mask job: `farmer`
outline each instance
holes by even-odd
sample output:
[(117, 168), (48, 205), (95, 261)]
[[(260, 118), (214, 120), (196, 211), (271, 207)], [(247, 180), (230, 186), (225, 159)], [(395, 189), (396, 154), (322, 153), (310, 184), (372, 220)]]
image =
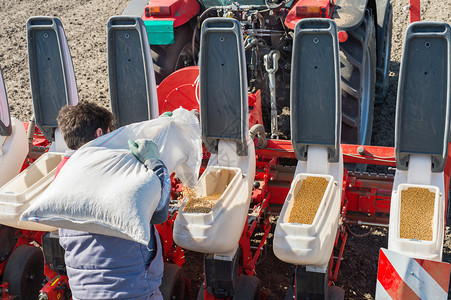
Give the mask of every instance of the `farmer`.
[[(59, 229), (60, 243), (65, 251), (65, 262), (73, 299), (163, 299), (159, 289), (163, 273), (163, 266), (162, 251), (158, 232), (152, 224), (163, 223), (167, 218), (169, 200), (170, 182), (165, 165), (159, 160), (158, 147), (155, 143), (149, 140), (129, 141), (130, 151), (138, 160), (145, 164), (148, 170), (152, 170), (159, 178), (161, 182), (161, 198), (151, 221), (151, 238), (147, 247), (139, 243), (114, 237), (66, 229)], [(57, 173), (73, 153), (87, 142), (108, 133), (112, 130), (113, 115), (108, 110), (93, 103), (81, 100), (76, 106), (65, 106), (61, 109), (57, 118), (58, 126), (62, 133), (67, 146), (71, 149), (67, 151), (65, 157), (58, 167)]]

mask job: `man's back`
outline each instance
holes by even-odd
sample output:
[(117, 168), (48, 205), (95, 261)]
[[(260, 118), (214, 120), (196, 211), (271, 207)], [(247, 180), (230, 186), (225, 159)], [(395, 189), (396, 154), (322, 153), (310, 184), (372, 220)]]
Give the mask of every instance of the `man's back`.
[(158, 288), (161, 283), (164, 265), (161, 256), (161, 246), (158, 233), (152, 225), (156, 247), (149, 247), (157, 252), (149, 251), (146, 246), (136, 242), (103, 235), (65, 229), (59, 229), (60, 243), (65, 250), (65, 260), (69, 282), (73, 295), (73, 299), (147, 299), (155, 292), (156, 300), (160, 294)]

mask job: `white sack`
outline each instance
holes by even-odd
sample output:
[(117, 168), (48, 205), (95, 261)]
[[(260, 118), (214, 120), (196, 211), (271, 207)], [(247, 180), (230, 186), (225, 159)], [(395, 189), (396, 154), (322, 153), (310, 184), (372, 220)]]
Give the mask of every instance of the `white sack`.
[(161, 117), (151, 120), (132, 124), (122, 127), (111, 133), (98, 138), (85, 145), (84, 147), (93, 146), (102, 146), (111, 149), (129, 149), (128, 140), (145, 139), (152, 139), (159, 147), (160, 159), (164, 162), (168, 170), (169, 174), (176, 173), (178, 178), (187, 186), (195, 186), (197, 182), (199, 172), (202, 158), (202, 144), (200, 126), (196, 116), (186, 109), (180, 108), (173, 111), (173, 117)]
[(192, 185), (196, 183), (202, 156), (201, 140), (199, 124), (196, 117), (186, 109), (177, 109), (171, 117), (162, 117), (152, 120), (129, 125), (89, 142), (73, 154), (50, 186), (21, 216), (21, 220), (38, 222), (46, 225), (113, 236), (148, 244), (150, 237), (150, 220), (161, 197), (161, 186), (159, 178), (135, 158), (128, 150), (128, 141), (142, 138), (151, 139), (157, 143), (160, 149), (160, 158), (168, 168), (169, 173), (175, 171), (178, 177), (184, 182)]

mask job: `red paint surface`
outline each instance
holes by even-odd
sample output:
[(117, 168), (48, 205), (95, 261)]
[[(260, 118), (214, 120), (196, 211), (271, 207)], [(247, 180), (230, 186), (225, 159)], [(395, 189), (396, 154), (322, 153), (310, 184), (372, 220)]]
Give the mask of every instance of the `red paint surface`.
[(441, 262), (426, 260), (419, 259), (415, 259), (416, 262), (421, 265), (426, 272), (435, 280), (446, 293), (448, 292), (449, 280), (451, 268), (451, 266), (449, 263)]
[(410, 0), (410, 22), (412, 23), (418, 21), (420, 21), (421, 17), (420, 6), (420, 0)]
[(174, 28), (182, 25), (188, 22), (192, 18), (197, 15), (200, 10), (200, 4), (195, 0), (152, 0), (146, 7), (166, 6), (165, 7), (169, 6), (171, 9), (171, 17), (146, 16), (143, 11), (142, 19), (145, 21), (158, 20), (162, 20), (173, 21)]
[(380, 249), (380, 252), (377, 279), (393, 300), (407, 300), (420, 299), (413, 291), (403, 280), (387, 258), (382, 249)]
[[(329, 0), (298, 0), (300, 1), (296, 2), (290, 10), (284, 22), (287, 27), (293, 30), (294, 30), (296, 23), (302, 19), (302, 18), (297, 16), (296, 14), (296, 10), (298, 6), (318, 6), (324, 8), (326, 8), (326, 17), (324, 18), (331, 18), (333, 10), (333, 5), (332, 7)], [(319, 15), (318, 18), (320, 17)]]
[[(195, 82), (199, 75), (199, 69), (198, 65), (193, 67), (188, 67), (180, 69), (176, 71), (163, 80), (157, 88), (158, 101), (159, 105), (159, 112), (160, 114), (167, 111), (171, 111), (181, 106), (185, 108), (196, 106), (196, 110), (200, 108), (195, 96), (195, 91), (196, 87)], [(183, 86), (183, 90), (178, 93), (178, 89)], [(179, 95), (183, 97), (176, 97)]]

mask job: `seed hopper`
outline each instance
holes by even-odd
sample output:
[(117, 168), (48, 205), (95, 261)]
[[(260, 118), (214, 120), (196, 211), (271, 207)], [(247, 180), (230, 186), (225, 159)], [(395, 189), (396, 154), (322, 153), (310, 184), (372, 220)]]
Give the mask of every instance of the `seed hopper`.
[[(111, 107), (121, 125), (153, 118), (164, 112), (182, 106), (189, 109), (199, 109), (206, 158), (198, 184), (191, 194), (176, 201), (183, 185), (173, 176), (173, 199), (168, 220), (157, 227), (161, 235), (166, 265), (161, 290), (166, 299), (184, 299), (187, 295), (190, 283), (181, 269), (185, 259), (183, 249), (204, 253), (204, 282), (197, 294), (199, 299), (264, 299), (260, 280), (255, 275), (255, 267), (271, 231), (270, 215), (279, 215), (274, 234), (273, 248), (277, 258), (296, 266), (286, 297), (298, 299), (342, 299), (345, 291), (332, 285), (336, 281), (348, 234), (347, 225), (354, 224), (389, 227), (389, 249), (380, 258), (376, 298), (404, 299), (405, 294), (391, 295), (386, 281), (396, 277), (395, 271), (380, 262), (392, 252), (405, 258), (414, 258), (422, 264), (437, 267), (442, 277), (449, 278), (449, 267), (442, 268), (441, 258), (451, 164), (448, 151), (449, 127), (450, 61), (449, 57), (450, 27), (444, 23), (419, 22), (412, 24), (407, 31), (400, 73), (396, 119), (396, 139), (394, 148), (340, 144), (341, 123), (340, 78), (338, 33), (334, 22), (326, 19), (301, 20), (295, 26), (291, 82), (291, 140), (266, 139), (261, 124), (259, 95), (247, 93), (245, 60), (240, 23), (233, 19), (212, 18), (205, 21), (201, 30), (200, 67), (189, 67), (173, 72), (156, 89), (147, 37), (142, 21), (138, 17), (112, 17), (108, 23), (108, 55)], [(56, 233), (44, 233), (48, 228), (31, 227), (39, 224), (19, 224), (17, 219), (22, 205), (33, 199), (33, 194), (44, 191), (65, 148), (56, 125), (56, 114), (64, 104), (75, 105), (78, 100), (72, 64), (62, 25), (56, 18), (37, 17), (29, 20), (27, 25), (31, 81), (35, 120), (27, 124), (29, 137), (36, 137), (28, 158), (35, 163), (19, 174), (25, 155), (14, 159), (17, 170), (0, 189), (0, 213), (9, 217), (5, 225), (18, 228), (1, 227), (2, 241), (10, 246), (1, 265), (3, 299), (10, 299), (18, 295), (27, 298), (22, 278), (37, 278), (43, 263), (33, 242), (43, 246), (47, 282), (40, 292), (40, 299), (67, 299), (71, 297), (61, 248)], [(0, 84), (0, 138), (7, 140), (14, 136), (14, 121), (6, 114), (8, 106), (2, 83)], [(350, 164), (380, 165), (397, 168), (394, 176), (348, 171)], [(440, 299), (444, 294), (435, 294), (424, 274), (408, 268), (411, 275), (428, 284), (420, 287), (420, 298)], [(189, 209), (189, 202), (214, 195), (214, 202), (208, 210)], [(408, 218), (419, 204), (424, 205), (417, 219), (428, 223), (419, 225)], [(6, 276), (9, 263), (21, 271), (12, 278)], [(8, 185), (18, 189), (6, 191)], [(2, 208), (13, 210), (13, 216)]]

